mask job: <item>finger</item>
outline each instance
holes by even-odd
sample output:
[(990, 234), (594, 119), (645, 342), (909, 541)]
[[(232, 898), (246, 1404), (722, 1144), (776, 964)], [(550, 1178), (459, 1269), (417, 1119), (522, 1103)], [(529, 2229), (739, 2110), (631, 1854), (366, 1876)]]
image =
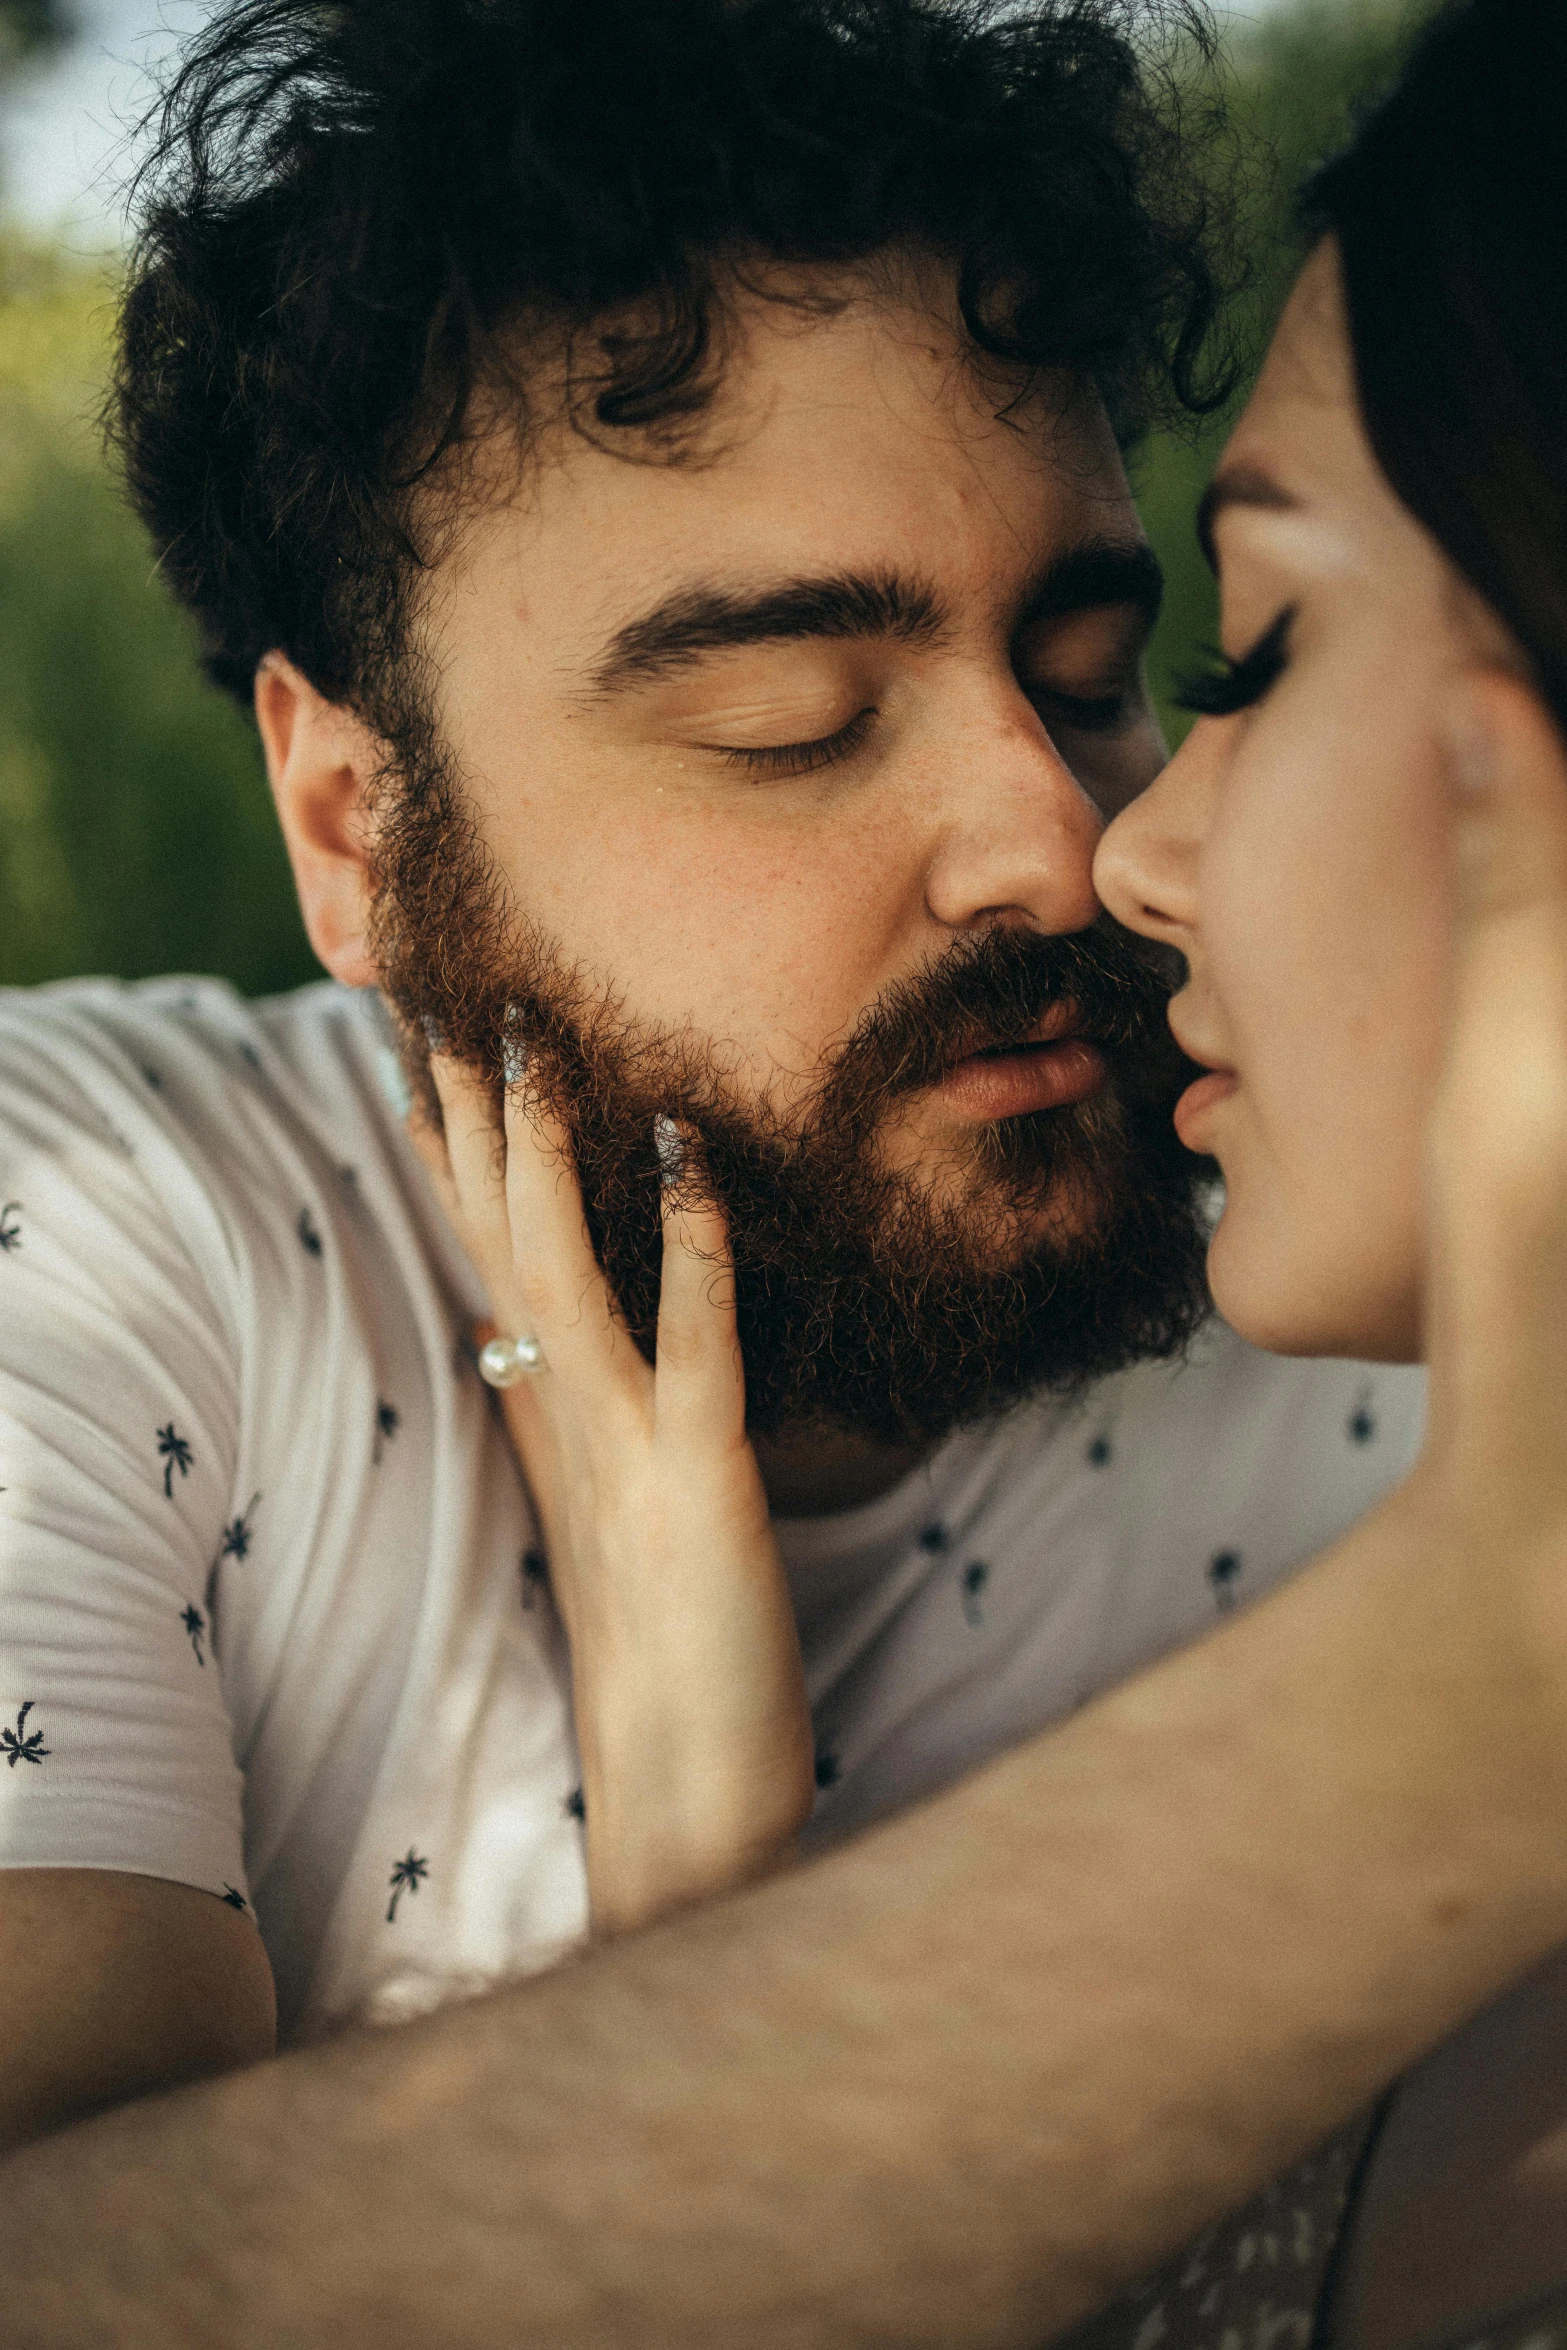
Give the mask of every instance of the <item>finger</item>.
[(1455, 935), (1454, 990), (1445, 1081), (1451, 1121), (1479, 1120), (1484, 1131), (1473, 1136), (1494, 1178), (1503, 1177), (1513, 1152), (1523, 1153), (1526, 1168), (1567, 1161), (1567, 751), (1541, 702), (1522, 681), (1496, 672), (1474, 673), (1454, 693), (1447, 717), (1455, 791)]
[(582, 1380), (609, 1379), (618, 1391), (628, 1384), (639, 1393), (650, 1376), (622, 1320), (594, 1252), (585, 1217), (569, 1137), (551, 1107), (521, 1083), (507, 1088), (504, 1106), (504, 1187), (514, 1266), (523, 1301), (549, 1366)]
[(431, 1053), (429, 1066), (444, 1117), (446, 1148), (453, 1181), (466, 1224), (491, 1244), (505, 1235), (505, 1140), (488, 1082), (468, 1066), (444, 1054)]
[[(420, 1097), (415, 1097), (406, 1114), (405, 1124), (410, 1143), (428, 1173), (442, 1209), (454, 1229), (463, 1237), (487, 1287), (492, 1289), (504, 1262), (495, 1255), (499, 1235), (473, 1229), (455, 1177), (449, 1145), (454, 1126), (443, 1102), (442, 1124), (433, 1123)], [(429, 1066), (440, 1099), (440, 1078), (433, 1055)]]
[(427, 1170), (448, 1215), (458, 1221), (461, 1213), (449, 1158), (445, 1133), (429, 1121), (415, 1100), (405, 1115), (405, 1129), (413, 1149)]
[(1527, 1419), (1541, 1396), (1559, 1397), (1567, 1368), (1567, 1113), (1567, 752), (1542, 703), (1521, 680), (1496, 672), (1476, 672), (1454, 693), (1448, 725), (1455, 794), (1455, 955), (1448, 1045), (1430, 1137), (1432, 1257), (1429, 1324), (1436, 1402)]
[(1445, 720), (1455, 801), (1460, 945), (1481, 943), (1488, 926), (1513, 914), (1567, 901), (1567, 748), (1543, 703), (1524, 681), (1505, 672), (1473, 671), (1451, 690)]
[(737, 1329), (735, 1282), (727, 1221), (718, 1203), (681, 1178), (688, 1170), (692, 1138), (666, 1119), (659, 1121), (656, 1139), (662, 1175), (663, 1252), (654, 1391), (656, 1428), (684, 1445), (709, 1445), (744, 1439), (745, 1391), (743, 1360)]
[[(490, 1089), (482, 1077), (449, 1056), (432, 1052), (429, 1066), (444, 1120), (443, 1155), (447, 1172), (444, 1185), (437, 1174), (437, 1189), (443, 1205), (483, 1283), (492, 1309), (501, 1319), (506, 1337), (532, 1334), (519, 1300), (505, 1188), (505, 1141)], [(434, 1148), (432, 1138), (421, 1153), (430, 1166)]]
[[(560, 1463), (558, 1443), (538, 1386), (529, 1378), (505, 1389), (495, 1391), (534, 1506), (547, 1553), (557, 1548)], [(499, 1332), (496, 1323), (487, 1320), (474, 1324), (471, 1335), (475, 1354)]]

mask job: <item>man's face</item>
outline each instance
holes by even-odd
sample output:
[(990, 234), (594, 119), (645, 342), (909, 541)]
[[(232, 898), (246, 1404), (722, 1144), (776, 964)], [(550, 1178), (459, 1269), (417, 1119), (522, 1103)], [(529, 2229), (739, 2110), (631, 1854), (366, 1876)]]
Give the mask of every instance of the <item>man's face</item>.
[[(513, 495), (482, 512), (440, 568), (426, 618), (440, 759), (415, 785), (461, 803), (467, 829), (389, 825), (381, 931), (393, 999), (495, 1064), (508, 1018), (572, 1121), (594, 1231), (635, 1328), (649, 1330), (658, 1254), (650, 1118), (664, 1108), (691, 1120), (734, 1227), (752, 1401), (762, 1425), (807, 1414), (895, 1434), (925, 1433), (1044, 1378), (1104, 1368), (1189, 1321), (1197, 1251), (1185, 1177), (1164, 1134), (1161, 992), (1108, 942), (1061, 943), (1097, 919), (1089, 868), (1104, 818), (1152, 778), (1163, 754), (1139, 670), (1158, 582), (1102, 410), (975, 371), (939, 279), (809, 312), (751, 300), (740, 307), (721, 390), (679, 463), (558, 427), (531, 448)], [(1105, 1286), (1127, 1270), (1095, 1255), (1086, 1298), (1061, 1291), (1062, 1260), (1116, 1240), (1143, 1258), (1144, 1298), (1109, 1306), (1120, 1334), (1053, 1348), (995, 1317), (1105, 1321)], [(872, 1335), (853, 1390), (840, 1393), (793, 1357), (845, 1351), (849, 1326)], [(880, 1343), (878, 1286), (900, 1300)]]

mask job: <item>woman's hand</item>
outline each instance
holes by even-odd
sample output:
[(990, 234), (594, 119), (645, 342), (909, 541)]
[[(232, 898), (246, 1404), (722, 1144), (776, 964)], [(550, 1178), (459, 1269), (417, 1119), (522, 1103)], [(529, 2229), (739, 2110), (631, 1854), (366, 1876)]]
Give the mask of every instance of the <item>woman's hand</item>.
[[(613, 1934), (764, 1872), (790, 1849), (813, 1801), (813, 1749), (796, 1626), (745, 1421), (744, 1385), (727, 1236), (721, 1212), (666, 1183), (656, 1369), (649, 1369), (627, 1331), (592, 1252), (567, 1139), (546, 1111), (512, 1086), (498, 1126), (484, 1082), (439, 1054), (430, 1065), (445, 1117), (445, 1143), (426, 1127), (413, 1135), (457, 1233), (481, 1274), (500, 1333), (533, 1335), (543, 1351), (539, 1370), (501, 1392), (507, 1420), (544, 1527), (553, 1593), (570, 1641), (576, 1728), (582, 1766), (589, 1889), (595, 1931)], [(670, 1127), (660, 1163), (680, 1147)]]
[(1567, 750), (1539, 695), (1510, 673), (1479, 669), (1456, 688), (1449, 714), (1457, 874), (1454, 992), (1447, 1053), (1428, 1149), (1429, 1263), (1426, 1332), (1432, 1376), (1431, 1429), (1423, 1470), (1475, 1546), (1472, 1556), (1542, 1561), (1524, 1596), (1544, 1602), (1553, 1653), (1567, 1659), (1567, 1195)]

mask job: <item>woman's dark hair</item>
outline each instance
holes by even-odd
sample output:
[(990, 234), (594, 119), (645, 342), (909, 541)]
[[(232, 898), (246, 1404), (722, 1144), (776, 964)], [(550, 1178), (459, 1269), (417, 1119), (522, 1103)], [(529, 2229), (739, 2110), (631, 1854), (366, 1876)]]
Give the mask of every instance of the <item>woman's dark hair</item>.
[(1567, 0), (1451, 0), (1429, 27), (1397, 84), (1346, 151), (1317, 173), (1307, 192), (1308, 216), (1335, 236), (1341, 253), (1352, 349), (1366, 434), (1388, 482), (1518, 639), (1559, 722), (1567, 728), (1567, 132)]
[(568, 362), (573, 420), (627, 454), (672, 456), (722, 373), (725, 293), (760, 262), (839, 267), (909, 247), (956, 265), (963, 320), (976, 349), (1011, 365), (1095, 378), (1124, 439), (1163, 413), (1214, 406), (1227, 387), (1208, 340), (1217, 305), (1207, 184), (1183, 130), (1173, 41), (1210, 48), (1202, 0), (229, 0), (191, 48), (167, 94), (134, 196), (139, 229), (125, 302), (111, 428), (168, 581), (198, 620), (211, 676), (244, 698), (265, 650), (281, 646), (323, 692), (388, 725), (408, 647), (409, 589), (432, 549), (431, 521), (480, 391), (497, 388), (526, 447), (529, 348)]

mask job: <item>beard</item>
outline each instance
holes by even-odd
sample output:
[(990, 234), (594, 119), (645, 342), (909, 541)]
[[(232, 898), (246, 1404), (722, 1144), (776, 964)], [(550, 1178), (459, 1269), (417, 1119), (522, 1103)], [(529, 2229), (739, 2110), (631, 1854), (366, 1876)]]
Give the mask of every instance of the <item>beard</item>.
[[(632, 1018), (613, 989), (585, 978), (551, 942), (523, 924), (475, 835), (458, 776), (427, 733), (386, 777), (376, 812), (372, 947), (424, 1114), (441, 1121), (427, 1060), (432, 1043), (489, 1076), (497, 1103), (524, 1056), (528, 1094), (547, 1103), (569, 1133), (589, 1234), (622, 1316), (646, 1359), (653, 1361), (663, 1244), (655, 1118), (674, 1117), (691, 1137), (680, 1183), (717, 1199), (728, 1221), (750, 1428), (761, 1435), (820, 1428), (921, 1447), (1040, 1391), (1068, 1395), (1134, 1361), (1178, 1354), (1208, 1310), (1202, 1187), (1210, 1170), (1181, 1147), (1170, 1122), (1174, 1099), (1194, 1073), (1168, 1034), (1169, 963), (1111, 924), (1057, 938), (1000, 926), (965, 940), (883, 993), (788, 1105), (740, 1089), (718, 1040)], [(1100, 1048), (1107, 1080), (1091, 1099), (980, 1126), (948, 1155), (939, 1182), (888, 1164), (884, 1143), (901, 1112), (965, 1053), (1023, 1042), (1048, 1009), (1072, 1005), (1075, 1033)]]

